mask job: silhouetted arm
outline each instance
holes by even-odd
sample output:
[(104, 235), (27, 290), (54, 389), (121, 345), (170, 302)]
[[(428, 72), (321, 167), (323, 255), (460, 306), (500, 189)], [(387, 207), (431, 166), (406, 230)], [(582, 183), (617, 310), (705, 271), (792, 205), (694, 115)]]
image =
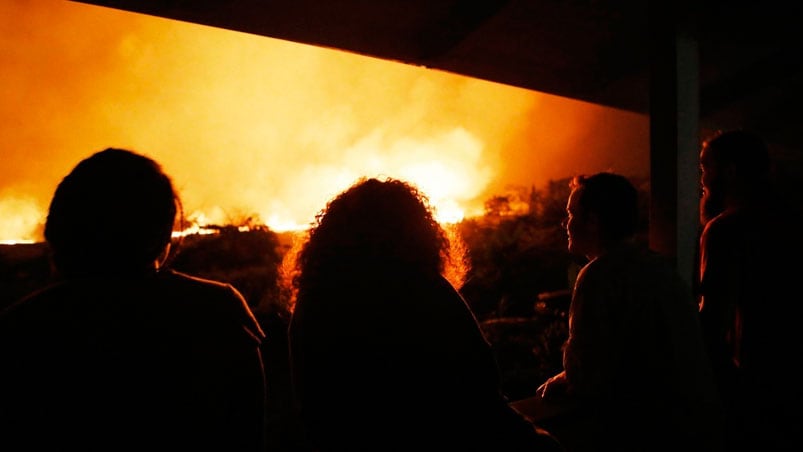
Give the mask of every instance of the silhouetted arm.
[(738, 340), (740, 335), (738, 315), (740, 278), (738, 248), (732, 225), (727, 218), (720, 217), (707, 224), (701, 236), (701, 257), (700, 270), (701, 276), (700, 291), (701, 295), (700, 310), (700, 320), (706, 346), (716, 372), (722, 372), (732, 367), (738, 358)]

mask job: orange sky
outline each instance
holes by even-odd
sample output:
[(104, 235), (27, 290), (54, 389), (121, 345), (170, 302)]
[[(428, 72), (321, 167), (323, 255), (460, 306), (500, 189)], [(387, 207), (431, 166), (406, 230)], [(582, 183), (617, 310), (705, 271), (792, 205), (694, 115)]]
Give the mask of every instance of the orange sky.
[(59, 180), (81, 159), (105, 147), (123, 147), (144, 153), (161, 162), (179, 188), (186, 212), (220, 223), (256, 213), (272, 228), (307, 224), (330, 197), (362, 175), (387, 175), (407, 179), (419, 185), (446, 214), (453, 208), (473, 215), (490, 195), (503, 193), (509, 185), (537, 186), (577, 173), (611, 170), (636, 177), (649, 174), (649, 124), (646, 116), (442, 72), (325, 49), (62, 0), (0, 1), (0, 240), (38, 239), (49, 199)]

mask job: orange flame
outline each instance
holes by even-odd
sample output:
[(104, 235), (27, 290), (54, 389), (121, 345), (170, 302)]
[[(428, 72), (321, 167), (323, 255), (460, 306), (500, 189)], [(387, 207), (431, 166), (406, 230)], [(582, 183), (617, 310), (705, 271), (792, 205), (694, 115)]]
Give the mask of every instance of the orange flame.
[(0, 197), (0, 244), (32, 243), (36, 241), (41, 237), (44, 221), (42, 211), (35, 200), (27, 197), (20, 197), (9, 195)]
[(156, 159), (173, 178), (187, 212), (209, 224), (236, 224), (239, 218), (257, 218), (276, 231), (304, 229), (328, 200), (362, 176), (390, 176), (411, 181), (429, 196), (442, 222), (453, 222), (482, 212), (483, 201), (509, 184), (540, 185), (575, 172), (614, 170), (629, 174), (648, 174), (648, 122), (646, 117), (468, 77), (316, 47), (72, 2), (45, 0), (34, 2), (0, 2), (0, 43), (10, 52), (0, 52), (0, 133), (4, 145), (0, 181), (0, 240), (40, 240), (46, 205), (57, 183), (79, 160), (109, 145), (140, 151)]

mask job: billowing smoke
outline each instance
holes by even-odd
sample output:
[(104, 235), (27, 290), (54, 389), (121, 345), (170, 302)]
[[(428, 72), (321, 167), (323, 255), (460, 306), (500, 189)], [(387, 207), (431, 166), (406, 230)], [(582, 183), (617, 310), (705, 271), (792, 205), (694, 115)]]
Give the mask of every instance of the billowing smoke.
[(427, 193), (445, 219), (479, 213), (486, 198), (512, 185), (537, 186), (576, 173), (610, 170), (637, 175), (648, 174), (648, 123), (645, 117), (518, 88), (332, 50), (60, 0), (0, 2), (0, 240), (23, 239), (40, 240), (46, 207), (58, 181), (81, 159), (106, 147), (123, 147), (144, 153), (161, 162), (180, 190), (187, 215), (219, 225), (255, 216), (276, 229), (305, 226), (327, 200), (361, 176), (394, 176), (414, 182)]

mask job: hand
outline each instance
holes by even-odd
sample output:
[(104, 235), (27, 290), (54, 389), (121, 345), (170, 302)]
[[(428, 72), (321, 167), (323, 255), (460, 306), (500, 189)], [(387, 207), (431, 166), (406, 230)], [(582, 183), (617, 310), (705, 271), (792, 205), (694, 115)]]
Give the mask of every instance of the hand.
[(542, 399), (553, 398), (559, 395), (566, 395), (567, 381), (565, 371), (563, 371), (546, 380), (546, 381), (537, 388), (536, 392)]

